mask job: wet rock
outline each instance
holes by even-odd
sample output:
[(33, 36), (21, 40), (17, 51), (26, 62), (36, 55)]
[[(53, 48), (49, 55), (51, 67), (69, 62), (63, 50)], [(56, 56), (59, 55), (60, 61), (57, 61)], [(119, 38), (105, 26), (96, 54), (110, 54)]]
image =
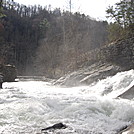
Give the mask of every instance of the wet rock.
[(2, 73), (3, 77), (3, 82), (10, 82), (15, 81), (15, 80), (17, 76), (17, 71), (15, 67), (16, 66), (10, 65), (0, 65), (0, 73)]
[(2, 83), (0, 81), (0, 90), (2, 87)]
[(3, 75), (1, 74), (0, 74), (0, 88), (2, 88), (3, 79)]
[(55, 124), (52, 126), (42, 129), (41, 131), (51, 130), (60, 129), (65, 129), (67, 126), (62, 123), (59, 123)]
[(117, 134), (134, 134), (134, 122), (133, 124), (124, 129)]
[(74, 86), (85, 85), (89, 85), (94, 82), (98, 82), (96, 81), (107, 78), (108, 76), (112, 76), (116, 74), (117, 72), (121, 71), (121, 68), (119, 66), (113, 65), (109, 63), (106, 63), (98, 62), (91, 65), (91, 66), (80, 69), (64, 76), (59, 79), (55, 82), (52, 84), (56, 85), (67, 86), (72, 86), (70, 87)]
[(134, 84), (132, 87), (125, 92), (118, 96), (118, 97), (126, 99), (133, 99), (134, 97)]

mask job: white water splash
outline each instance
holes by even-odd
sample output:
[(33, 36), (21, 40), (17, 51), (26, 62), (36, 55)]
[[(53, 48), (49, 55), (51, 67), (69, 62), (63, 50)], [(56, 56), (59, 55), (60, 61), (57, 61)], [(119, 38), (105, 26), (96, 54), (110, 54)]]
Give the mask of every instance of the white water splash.
[(99, 81), (95, 84), (90, 85), (81, 87), (65, 88), (57, 87), (53, 86), (49, 83), (40, 81), (24, 81), (8, 83), (3, 83), (3, 89), (0, 90), (0, 134), (34, 134), (39, 133), (41, 129), (52, 125), (56, 123), (62, 122), (68, 126), (66, 129), (61, 130), (57, 130), (49, 133), (60, 134), (114, 134), (121, 128), (129, 124), (134, 121), (134, 101), (125, 99), (113, 99), (117, 96), (129, 88), (134, 85), (134, 70), (119, 73), (112, 77)]

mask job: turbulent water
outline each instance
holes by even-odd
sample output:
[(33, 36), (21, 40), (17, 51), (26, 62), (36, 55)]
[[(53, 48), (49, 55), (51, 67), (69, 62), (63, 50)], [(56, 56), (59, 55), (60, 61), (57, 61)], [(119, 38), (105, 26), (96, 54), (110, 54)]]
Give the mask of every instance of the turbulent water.
[(51, 134), (115, 134), (123, 127), (134, 122), (134, 100), (130, 100), (126, 99), (116, 98), (117, 96), (126, 91), (134, 85), (134, 70), (129, 70), (131, 71), (121, 72), (112, 77), (109, 77), (103, 80), (98, 81), (98, 82), (88, 86), (75, 87), (71, 88), (63, 88), (56, 86), (52, 86), (51, 83), (42, 81), (22, 81), (7, 83), (3, 83), (3, 89), (0, 90), (0, 134), (34, 134), (41, 133), (41, 129), (45, 128), (54, 124), (61, 122), (67, 125), (67, 129), (62, 129), (45, 132)]

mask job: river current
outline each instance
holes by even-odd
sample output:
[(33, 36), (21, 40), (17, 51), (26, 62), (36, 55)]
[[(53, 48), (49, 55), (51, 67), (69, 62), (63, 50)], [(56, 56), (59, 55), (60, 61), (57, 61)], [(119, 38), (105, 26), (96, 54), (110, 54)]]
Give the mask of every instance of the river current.
[(41, 133), (41, 129), (45, 128), (54, 124), (61, 122), (67, 125), (67, 129), (59, 129), (45, 132), (48, 134), (116, 134), (121, 128), (134, 122), (134, 99), (129, 100), (129, 99), (116, 98), (117, 96), (126, 91), (134, 85), (134, 70), (130, 70), (123, 72), (117, 73), (115, 76), (109, 77), (87, 86), (82, 86), (69, 88), (65, 88), (58, 86), (52, 86), (51, 82), (28, 80), (30, 81), (24, 81), (20, 80), (17, 82), (8, 82), (3, 83), (3, 89), (0, 89), (0, 134), (34, 134)]

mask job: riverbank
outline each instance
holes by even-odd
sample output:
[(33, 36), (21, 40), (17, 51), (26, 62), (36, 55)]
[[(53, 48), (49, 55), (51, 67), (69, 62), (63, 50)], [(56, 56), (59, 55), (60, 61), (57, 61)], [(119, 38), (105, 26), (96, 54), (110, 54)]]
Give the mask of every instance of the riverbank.
[(132, 69), (134, 69), (134, 38), (133, 36), (122, 39), (121, 39), (110, 44), (99, 49), (96, 49), (82, 56), (80, 61), (78, 63), (77, 61), (78, 69), (74, 71), (71, 71), (63, 76), (55, 82), (54, 83), (54, 84), (58, 84), (66, 86), (71, 86), (88, 85), (99, 80), (106, 78), (106, 77), (115, 75), (117, 72), (126, 71)]
[(104, 79), (110, 76), (112, 76), (116, 74), (118, 72), (122, 71), (122, 68), (119, 66), (108, 63), (96, 62), (98, 63), (95, 63), (87, 67), (87, 66), (71, 73), (69, 73), (65, 75), (59, 79), (54, 82), (53, 84), (56, 85), (65, 86), (69, 87), (76, 86), (89, 85), (98, 81), (102, 79)]

